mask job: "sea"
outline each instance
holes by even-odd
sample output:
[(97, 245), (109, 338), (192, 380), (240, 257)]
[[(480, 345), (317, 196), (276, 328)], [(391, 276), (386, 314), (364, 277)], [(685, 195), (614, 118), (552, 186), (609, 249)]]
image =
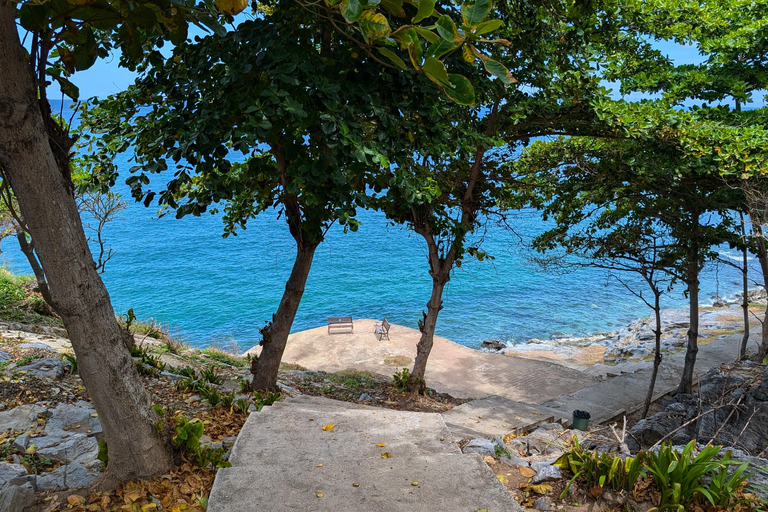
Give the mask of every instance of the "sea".
[[(295, 246), (285, 222), (275, 210), (262, 213), (235, 236), (224, 237), (221, 215), (213, 214), (177, 219), (172, 215), (160, 216), (157, 207), (134, 202), (124, 181), (130, 164), (124, 154), (116, 163), (125, 171), (115, 188), (129, 205), (104, 229), (104, 237), (114, 253), (102, 275), (117, 315), (132, 309), (137, 318), (161, 324), (190, 345), (203, 348), (211, 345), (244, 351), (260, 341), (259, 329), (271, 318), (278, 305), (294, 260)], [(485, 340), (498, 339), (508, 344), (567, 336), (582, 336), (615, 330), (651, 312), (641, 299), (629, 291), (616, 276), (638, 292), (645, 289), (634, 275), (612, 276), (600, 269), (584, 268), (568, 273), (549, 270), (536, 263), (526, 242), (547, 228), (546, 222), (530, 211), (511, 216), (503, 227), (490, 220), (478, 235), (484, 251), (492, 257), (483, 261), (467, 260), (455, 270), (444, 292), (444, 306), (439, 315), (436, 334), (475, 349)], [(293, 327), (294, 332), (326, 325), (328, 316), (380, 319), (417, 329), (431, 291), (426, 246), (419, 235), (402, 226), (390, 224), (380, 212), (359, 210), (356, 217), (363, 223), (357, 232), (346, 232), (336, 224), (319, 247)], [(741, 272), (727, 264), (713, 264), (703, 271), (700, 296), (704, 305), (711, 304), (715, 297), (732, 298), (741, 288)], [(32, 273), (12, 236), (0, 244), (3, 263), (15, 273)], [(678, 285), (664, 296), (664, 308), (686, 308), (685, 285)], [(723, 248), (722, 259), (738, 262), (741, 255)]]

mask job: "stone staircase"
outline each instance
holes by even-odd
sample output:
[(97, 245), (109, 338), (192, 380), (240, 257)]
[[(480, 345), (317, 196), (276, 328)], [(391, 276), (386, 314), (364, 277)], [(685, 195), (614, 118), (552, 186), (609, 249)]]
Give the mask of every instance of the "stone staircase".
[(230, 459), (232, 467), (219, 470), (209, 499), (208, 512), (217, 512), (310, 510), (315, 511), (469, 511), (507, 512), (523, 510), (477, 454), (462, 454), (441, 415), (389, 410), (303, 395), (285, 399), (250, 415), (235, 443)]

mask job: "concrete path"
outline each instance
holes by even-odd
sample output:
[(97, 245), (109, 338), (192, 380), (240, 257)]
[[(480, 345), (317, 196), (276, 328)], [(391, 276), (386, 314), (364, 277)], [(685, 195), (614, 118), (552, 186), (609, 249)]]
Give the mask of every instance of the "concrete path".
[(440, 415), (379, 409), (318, 397), (298, 396), (282, 400), (258, 413), (251, 414), (239, 435), (231, 455), (232, 467), (219, 470), (209, 499), (208, 512), (329, 511), (463, 511), (514, 512), (522, 509), (477, 454), (462, 454), (453, 440)]
[[(647, 363), (633, 373), (626, 373), (588, 387), (545, 401), (541, 405), (558, 411), (565, 416), (570, 417), (574, 409), (585, 410), (591, 413), (591, 423), (602, 423), (621, 418), (625, 414), (630, 414), (642, 408), (646, 397), (652, 371), (652, 363)], [(695, 374), (697, 378), (721, 363), (735, 361), (743, 334), (734, 334), (719, 337), (709, 344), (700, 346), (696, 361)], [(685, 351), (664, 358), (660, 367), (655, 387), (655, 396), (659, 397), (676, 390), (679, 384), (684, 363)], [(759, 335), (755, 335), (753, 339), (759, 339)]]

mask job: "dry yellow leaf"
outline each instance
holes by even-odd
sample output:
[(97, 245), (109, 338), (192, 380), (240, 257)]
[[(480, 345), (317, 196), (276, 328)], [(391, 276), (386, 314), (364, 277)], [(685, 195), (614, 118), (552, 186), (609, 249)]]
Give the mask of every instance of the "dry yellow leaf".
[(32, 454), (36, 453), (37, 449), (37, 446), (34, 444), (30, 444), (25, 451), (26, 454)]
[(553, 489), (551, 485), (545, 484), (540, 484), (536, 485), (533, 485), (529, 487), (535, 492), (539, 494), (546, 494), (552, 492)]
[(521, 475), (525, 478), (531, 478), (537, 474), (536, 471), (528, 467), (523, 466), (519, 466), (518, 468)]
[(217, 8), (222, 14), (229, 15), (235, 15), (240, 13), (246, 8), (248, 4), (248, 0), (215, 0), (215, 4)]
[(336, 426), (333, 424), (329, 424), (322, 427), (323, 432), (324, 431), (328, 431), (331, 430)]
[(320, 463), (315, 466), (317, 467), (323, 467), (323, 465), (324, 464)]
[(359, 487), (360, 484), (358, 483), (353, 483), (353, 485), (352, 483), (353, 487)]
[(86, 499), (82, 496), (78, 495), (74, 494), (76, 495), (72, 495), (67, 498), (68, 503), (73, 506), (78, 506), (84, 503), (85, 503)]
[(325, 495), (322, 493), (318, 493), (315, 495), (319, 498), (321, 498)]
[(413, 481), (412, 484), (412, 486), (418, 486), (419, 484), (417, 481)]
[(375, 446), (380, 447), (384, 447), (385, 445), (385, 443), (383, 442), (379, 443)]
[(498, 474), (496, 475), (499, 481), (504, 484), (507, 484), (509, 479), (508, 478), (506, 475), (502, 474)]
[(150, 512), (157, 511), (157, 505), (154, 503), (150, 503), (142, 506), (141, 509), (142, 512)]
[(495, 459), (493, 457), (485, 455), (485, 456), (482, 457), (485, 462), (490, 465), (491, 463), (492, 465), (495, 461)]
[(381, 454), (381, 458), (387, 459), (392, 457), (390, 453), (389, 452), (385, 452)]

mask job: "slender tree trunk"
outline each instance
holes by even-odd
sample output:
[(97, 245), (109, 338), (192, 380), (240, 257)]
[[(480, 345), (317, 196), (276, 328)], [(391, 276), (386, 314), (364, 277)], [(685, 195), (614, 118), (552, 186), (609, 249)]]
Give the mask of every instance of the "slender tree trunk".
[(311, 244), (307, 247), (303, 247), (299, 243), (294, 264), (279, 306), (271, 322), (263, 332), (262, 351), (258, 358), (253, 358), (251, 369), (253, 378), (250, 389), (270, 391), (276, 389), (279, 367), (287, 342), (288, 337), (305, 289), (306, 282), (310, 271), (317, 244)]
[(654, 361), (651, 379), (641, 418), (644, 419), (647, 417), (652, 400), (659, 368), (662, 361), (661, 348), (661, 333), (662, 335), (661, 323), (660, 292), (655, 289), (653, 291), (655, 296), (654, 301), (655, 327), (654, 333), (655, 335), (655, 344)]
[[(750, 218), (752, 229), (756, 239), (757, 251), (757, 255), (763, 276), (764, 289), (768, 292), (768, 252), (762, 230), (759, 217), (752, 211), (750, 211)], [(768, 356), (768, 307), (766, 307), (762, 324), (761, 333), (761, 342), (759, 347), (757, 357), (760, 362)]]
[(680, 384), (678, 389), (678, 393), (682, 393), (691, 394), (693, 390), (693, 380), (694, 370), (698, 349), (699, 303), (698, 305), (699, 287), (699, 281), (698, 276), (700, 267), (698, 263), (698, 245), (694, 242), (689, 252), (689, 267), (687, 279), (689, 298), (689, 318), (690, 326), (688, 332), (688, 342), (685, 357), (685, 361)]
[(17, 239), (19, 243), (20, 249), (25, 256), (31, 268), (36, 279), (37, 285), (43, 298), (48, 305), (53, 309), (53, 302), (44, 273), (34, 253), (34, 246), (26, 239), (26, 232), (20, 226), (16, 225), (15, 227)]
[(742, 238), (745, 242), (742, 255), (742, 276), (743, 298), (742, 304), (744, 323), (744, 332), (739, 351), (738, 360), (742, 360), (745, 356), (750, 333), (749, 314), (748, 289), (748, 253), (746, 243), (746, 233), (743, 213), (741, 214)]
[(72, 193), (67, 169), (59, 169), (51, 147), (28, 63), (19, 40), (14, 18), (14, 4), (3, 2), (0, 6), (0, 146), (0, 166), (18, 201), (21, 213), (26, 222), (49, 287), (53, 307), (61, 317), (78, 358), (79, 373), (98, 412), (109, 450), (109, 465), (98, 484), (104, 486), (139, 477), (149, 477), (169, 471), (172, 457), (165, 441), (156, 428), (157, 417), (130, 355), (124, 347), (108, 294), (95, 268)]
[(423, 314), (423, 319), (418, 323), (421, 334), (413, 369), (410, 374), (408, 384), (408, 390), (411, 395), (415, 395), (425, 390), (425, 376), (427, 361), (433, 346), (434, 334), (439, 313), (443, 306), (442, 297), (445, 286), (450, 281), (450, 274), (455, 258), (454, 252), (451, 250), (442, 258), (439, 252), (435, 241), (430, 229), (425, 231), (417, 228), (417, 232), (423, 236), (427, 242), (429, 253), (430, 275), (432, 279), (432, 290), (430, 299), (427, 305), (427, 312)]

